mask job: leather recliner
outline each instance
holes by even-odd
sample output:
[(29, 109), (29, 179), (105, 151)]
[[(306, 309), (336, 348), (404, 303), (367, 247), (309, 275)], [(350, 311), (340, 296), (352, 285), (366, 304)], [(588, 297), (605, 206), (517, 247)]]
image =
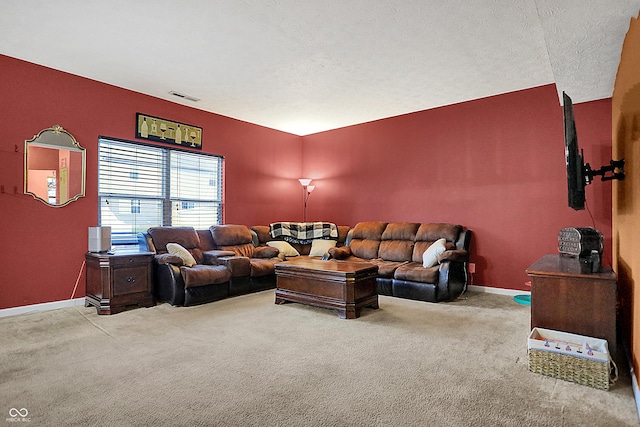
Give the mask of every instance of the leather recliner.
[[(207, 237), (208, 229), (205, 234), (190, 227), (175, 227), (168, 226), (149, 228), (146, 233), (139, 233), (138, 238), (140, 248), (155, 253), (153, 264), (154, 277), (153, 282), (153, 291), (156, 300), (176, 305), (188, 306), (210, 302), (228, 297), (231, 273), (225, 266), (212, 264), (207, 260), (210, 258), (202, 248), (201, 236)], [(182, 258), (169, 253), (166, 247), (168, 243), (177, 243), (191, 253), (197, 264), (190, 267), (185, 265)]]
[(214, 225), (209, 228), (215, 248), (213, 251), (207, 251), (207, 255), (212, 257), (210, 262), (222, 265), (228, 268), (231, 273), (230, 288), (230, 295), (276, 288), (275, 264), (282, 261), (278, 256), (278, 249), (267, 246), (255, 246), (253, 235), (250, 229), (246, 225), (225, 224), (223, 225)]

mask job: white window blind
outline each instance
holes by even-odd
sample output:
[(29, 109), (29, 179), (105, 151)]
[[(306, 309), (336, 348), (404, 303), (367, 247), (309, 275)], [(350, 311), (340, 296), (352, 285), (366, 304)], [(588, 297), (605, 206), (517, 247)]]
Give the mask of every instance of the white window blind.
[(145, 231), (151, 226), (169, 225), (192, 226), (196, 228), (207, 228), (212, 225), (222, 223), (222, 157), (182, 151), (161, 147), (156, 147), (116, 140), (99, 138), (99, 225), (112, 227), (112, 239), (115, 244), (126, 244), (135, 243), (137, 233)]
[[(171, 215), (173, 225), (189, 225), (198, 228), (207, 228), (214, 224), (218, 224), (221, 218), (220, 206), (221, 192), (219, 184), (221, 175), (220, 164), (217, 157), (205, 156), (196, 153), (175, 151), (170, 151), (170, 196), (172, 208)], [(212, 223), (210, 218), (217, 218), (218, 222)]]

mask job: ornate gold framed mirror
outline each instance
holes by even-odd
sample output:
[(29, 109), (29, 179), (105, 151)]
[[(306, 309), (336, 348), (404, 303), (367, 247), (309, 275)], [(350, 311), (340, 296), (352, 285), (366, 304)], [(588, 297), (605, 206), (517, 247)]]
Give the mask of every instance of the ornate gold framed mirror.
[(85, 195), (85, 172), (86, 162), (85, 149), (80, 146), (73, 136), (57, 124), (51, 128), (42, 130), (30, 140), (25, 140), (24, 161), (24, 193), (30, 195), (48, 205), (56, 207), (61, 207)]

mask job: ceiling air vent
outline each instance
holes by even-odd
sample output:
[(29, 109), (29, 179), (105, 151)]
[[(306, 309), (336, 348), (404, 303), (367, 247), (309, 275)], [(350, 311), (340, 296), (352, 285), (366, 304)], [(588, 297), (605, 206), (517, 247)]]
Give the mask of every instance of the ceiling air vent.
[(197, 102), (201, 100), (192, 96), (187, 95), (174, 91), (170, 91), (169, 94), (187, 100), (195, 102)]

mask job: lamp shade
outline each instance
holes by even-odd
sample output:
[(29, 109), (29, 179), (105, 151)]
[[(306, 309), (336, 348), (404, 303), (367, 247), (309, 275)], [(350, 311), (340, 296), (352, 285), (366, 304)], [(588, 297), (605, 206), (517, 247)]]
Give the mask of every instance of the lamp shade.
[(299, 181), (303, 187), (307, 187), (311, 183), (312, 179), (302, 178), (300, 178)]
[(309, 185), (307, 186), (306, 187), (307, 193), (311, 193), (314, 190), (315, 186), (313, 185)]

